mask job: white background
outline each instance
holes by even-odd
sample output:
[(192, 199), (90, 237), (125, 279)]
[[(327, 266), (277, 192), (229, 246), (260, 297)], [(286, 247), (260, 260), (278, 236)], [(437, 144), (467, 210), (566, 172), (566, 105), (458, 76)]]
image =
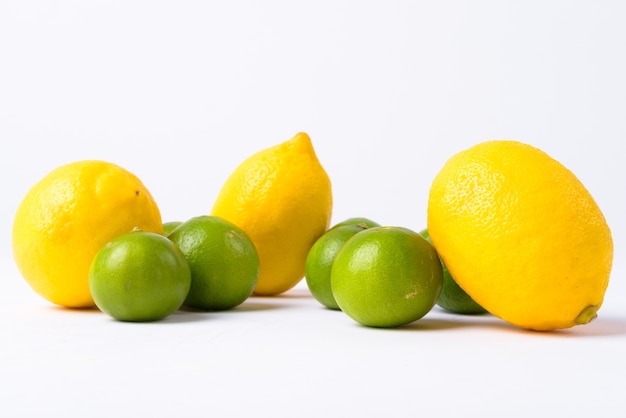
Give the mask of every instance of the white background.
[[(186, 414), (240, 416), (416, 416), (420, 414), (475, 416), (625, 416), (623, 389), (626, 372), (625, 240), (626, 46), (626, 6), (620, 1), (379, 1), (35, 1), (0, 0), (0, 166), (2, 170), (0, 218), (0, 416), (182, 416)], [(548, 334), (520, 331), (490, 317), (457, 317), (435, 308), (422, 320), (398, 331), (362, 328), (341, 313), (322, 309), (303, 285), (279, 298), (252, 298), (235, 311), (217, 314), (177, 313), (165, 321), (151, 324), (120, 324), (95, 311), (71, 311), (54, 307), (31, 291), (16, 271), (11, 254), (11, 222), (20, 200), (34, 183), (58, 165), (81, 159), (104, 159), (121, 165), (138, 175), (156, 198), (166, 222), (208, 213), (223, 182), (244, 157), (290, 138), (298, 131), (309, 132), (320, 160), (334, 183), (334, 223), (352, 216), (367, 216), (383, 224), (425, 228), (427, 197), (432, 178), (452, 154), (487, 139), (516, 139), (543, 149), (573, 171), (593, 194), (614, 233), (615, 255), (612, 278), (599, 319), (587, 326)]]

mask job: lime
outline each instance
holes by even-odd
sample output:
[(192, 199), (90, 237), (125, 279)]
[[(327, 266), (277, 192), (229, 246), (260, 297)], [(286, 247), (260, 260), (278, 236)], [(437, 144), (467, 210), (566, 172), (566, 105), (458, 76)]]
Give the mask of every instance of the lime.
[(217, 216), (198, 216), (185, 222), (174, 230), (168, 237), (181, 249), (191, 268), (191, 288), (184, 304), (189, 307), (207, 310), (224, 310), (232, 308), (244, 302), (251, 294), (257, 282), (259, 275), (259, 256), (253, 243), (245, 232), (233, 224)]
[[(443, 286), (439, 297), (437, 301), (437, 305), (448, 311), (461, 314), (479, 314), (488, 312), (484, 308), (477, 303), (459, 286), (451, 275), (443, 262), (442, 261), (443, 281)], [(432, 243), (427, 228), (419, 232), (425, 238)]]
[(345, 220), (334, 225), (331, 229), (332, 229), (348, 225), (357, 225), (363, 228), (368, 228), (380, 226), (377, 222), (371, 220), (371, 219), (363, 217), (353, 217)]
[(191, 278), (190, 268), (181, 251), (169, 240), (160, 234), (141, 231), (135, 231), (117, 237), (106, 244), (96, 255), (91, 264), (89, 272), (89, 287), (94, 300), (98, 308), (115, 319), (123, 321), (153, 321), (167, 317), (181, 306), (190, 288)]
[(351, 225), (347, 224), (346, 225), (333, 228), (320, 237), (311, 248), (306, 258), (305, 271), (305, 276), (307, 285), (311, 293), (319, 303), (331, 309), (339, 309), (332, 292), (330, 281), (330, 276), (332, 264), (337, 253), (346, 241), (354, 235), (366, 229), (358, 224)]
[(163, 223), (163, 234), (164, 236), (168, 236), (175, 228), (182, 224), (182, 222), (180, 221), (169, 221), (171, 222), (167, 222)]
[(395, 327), (407, 324), (419, 319), (429, 312), (435, 304), (442, 287), (442, 267), (434, 247), (419, 234), (407, 228), (390, 226), (370, 228), (356, 234), (343, 245), (336, 256), (331, 269), (331, 288), (338, 305), (349, 317), (366, 326), (379, 327)]

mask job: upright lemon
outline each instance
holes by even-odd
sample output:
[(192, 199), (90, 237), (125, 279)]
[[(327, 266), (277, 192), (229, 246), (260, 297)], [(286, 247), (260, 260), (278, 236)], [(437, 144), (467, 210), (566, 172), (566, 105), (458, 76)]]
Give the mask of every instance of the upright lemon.
[(17, 210), (12, 231), (12, 242), (14, 257), (18, 268), (25, 279), (36, 292), (53, 303), (68, 307), (90, 307), (95, 304), (89, 291), (88, 275), (91, 262), (102, 246), (115, 237), (136, 229), (158, 233), (163, 233), (160, 212), (151, 194), (137, 177), (128, 171), (112, 163), (89, 160), (75, 162), (59, 167), (49, 173), (29, 190)]
[(327, 229), (331, 218), (332, 204), (331, 181), (316, 155), (309, 136), (304, 133), (299, 133), (290, 140), (252, 155), (237, 168), (226, 181), (216, 200), (211, 214), (227, 220), (241, 228), (252, 240), (258, 252), (260, 263), (260, 273), (254, 292), (258, 295), (274, 295), (287, 291), (298, 283), (304, 276), (306, 256), (312, 245)]
[(519, 327), (537, 330), (553, 330), (587, 323), (595, 317), (602, 304), (612, 267), (613, 244), (610, 230), (600, 209), (588, 191), (571, 171), (539, 149), (516, 141), (489, 141), (477, 145), (455, 155), (447, 161), (432, 183), (428, 205), (428, 228), (433, 243), (443, 261), (458, 284), (479, 304), (493, 314)]

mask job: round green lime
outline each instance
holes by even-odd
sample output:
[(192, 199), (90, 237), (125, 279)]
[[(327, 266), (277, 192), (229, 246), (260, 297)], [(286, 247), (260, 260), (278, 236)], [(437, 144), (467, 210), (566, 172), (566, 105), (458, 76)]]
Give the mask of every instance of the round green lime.
[(420, 235), (409, 229), (401, 227), (386, 226), (369, 228), (353, 236), (341, 247), (334, 260), (331, 271), (331, 288), (338, 305), (350, 317), (363, 325), (375, 327), (397, 327), (418, 320), (431, 310), (439, 295), (442, 284), (442, 268), (437, 254), (432, 245)]
[(169, 221), (171, 222), (167, 222), (163, 223), (163, 234), (164, 236), (168, 236), (175, 228), (182, 224), (182, 222), (180, 221)]
[(258, 280), (259, 272), (259, 258), (256, 248), (247, 234), (237, 226), (217, 216), (200, 216), (189, 219), (167, 236), (181, 249), (191, 268), (191, 288), (183, 305), (190, 307), (205, 310), (223, 310), (230, 309), (244, 302), (251, 294)]
[(311, 293), (317, 301), (328, 308), (338, 310), (339, 308), (332, 292), (330, 280), (331, 268), (336, 255), (345, 242), (354, 235), (366, 229), (358, 224), (346, 224), (346, 225), (333, 228), (328, 231), (319, 238), (311, 248), (307, 256), (305, 266), (305, 276), (307, 285)]
[(123, 321), (153, 321), (167, 317), (181, 306), (189, 291), (191, 282), (191, 274), (189, 266), (180, 249), (164, 236), (150, 232), (134, 231), (116, 238), (105, 245), (97, 254), (91, 264), (89, 274), (89, 285), (92, 296), (98, 308), (115, 319)]
[(368, 228), (380, 226), (378, 223), (368, 218), (362, 217), (352, 217), (338, 223), (334, 225), (331, 229), (332, 229), (348, 225), (355, 225), (360, 226), (363, 228)]

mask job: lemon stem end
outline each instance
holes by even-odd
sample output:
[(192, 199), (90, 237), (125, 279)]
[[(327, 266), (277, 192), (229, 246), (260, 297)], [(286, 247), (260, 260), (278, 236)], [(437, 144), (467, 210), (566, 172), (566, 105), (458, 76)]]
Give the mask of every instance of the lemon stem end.
[(593, 305), (589, 305), (582, 310), (575, 319), (575, 323), (578, 325), (582, 325), (587, 324), (594, 320), (597, 316), (598, 306)]

